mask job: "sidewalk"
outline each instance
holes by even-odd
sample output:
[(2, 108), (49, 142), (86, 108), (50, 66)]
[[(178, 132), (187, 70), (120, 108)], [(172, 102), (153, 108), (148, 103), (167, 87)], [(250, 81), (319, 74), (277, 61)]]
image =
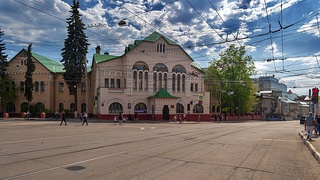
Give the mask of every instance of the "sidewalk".
[(306, 138), (306, 135), (305, 130), (303, 130), (299, 132), (299, 135), (303, 141), (306, 146), (307, 146), (311, 153), (318, 162), (320, 165), (320, 152), (319, 154), (320, 148), (320, 137), (317, 135), (313, 134), (311, 138), (313, 139), (312, 141), (308, 141)]

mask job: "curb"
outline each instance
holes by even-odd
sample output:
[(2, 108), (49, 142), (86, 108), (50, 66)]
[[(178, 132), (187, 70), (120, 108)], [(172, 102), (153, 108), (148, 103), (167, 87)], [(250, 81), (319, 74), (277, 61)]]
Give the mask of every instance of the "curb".
[(304, 143), (308, 148), (311, 153), (318, 162), (320, 165), (320, 154), (309, 141), (308, 142), (306, 138), (305, 138), (303, 133), (301, 132), (303, 131), (299, 131), (299, 135), (303, 141)]

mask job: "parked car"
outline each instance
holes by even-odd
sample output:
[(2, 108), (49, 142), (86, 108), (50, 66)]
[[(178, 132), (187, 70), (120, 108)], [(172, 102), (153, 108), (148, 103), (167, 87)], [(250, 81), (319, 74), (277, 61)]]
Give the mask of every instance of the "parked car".
[(304, 117), (303, 115), (300, 119), (300, 124), (304, 124), (304, 123), (306, 119), (305, 115)]

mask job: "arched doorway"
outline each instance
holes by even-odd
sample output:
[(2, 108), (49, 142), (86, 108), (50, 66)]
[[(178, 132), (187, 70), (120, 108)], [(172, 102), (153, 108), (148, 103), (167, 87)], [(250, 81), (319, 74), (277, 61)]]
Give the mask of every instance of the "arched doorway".
[(169, 120), (169, 109), (168, 105), (165, 105), (163, 108), (162, 112), (163, 118), (163, 120)]

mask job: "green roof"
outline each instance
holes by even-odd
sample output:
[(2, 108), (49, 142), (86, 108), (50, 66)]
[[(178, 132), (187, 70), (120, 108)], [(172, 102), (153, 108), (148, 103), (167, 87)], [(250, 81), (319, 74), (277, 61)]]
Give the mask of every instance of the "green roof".
[(164, 36), (155, 31), (156, 32), (154, 32), (145, 38), (144, 41), (156, 42), (159, 38), (163, 36), (166, 41), (170, 44), (173, 45), (177, 45), (175, 42)]
[(175, 42), (168, 38), (155, 31), (156, 32), (154, 32), (148, 36), (146, 37), (142, 40), (135, 40), (134, 44), (129, 44), (125, 49), (125, 53), (129, 52), (131, 50), (139, 44), (144, 41), (152, 42), (156, 42), (160, 37), (163, 37), (169, 44), (174, 45), (178, 45)]
[(166, 89), (162, 88), (153, 96), (150, 97), (153, 98), (179, 98), (174, 96), (173, 96), (168, 93)]
[(32, 52), (31, 52), (33, 57), (38, 60), (38, 62), (44, 66), (50, 71), (56, 73), (62, 73), (64, 72), (63, 68), (65, 67), (58, 62), (47, 58), (36, 53)]
[(93, 57), (97, 64), (103, 62), (118, 58), (121, 56), (116, 56), (104, 54), (94, 54)]

